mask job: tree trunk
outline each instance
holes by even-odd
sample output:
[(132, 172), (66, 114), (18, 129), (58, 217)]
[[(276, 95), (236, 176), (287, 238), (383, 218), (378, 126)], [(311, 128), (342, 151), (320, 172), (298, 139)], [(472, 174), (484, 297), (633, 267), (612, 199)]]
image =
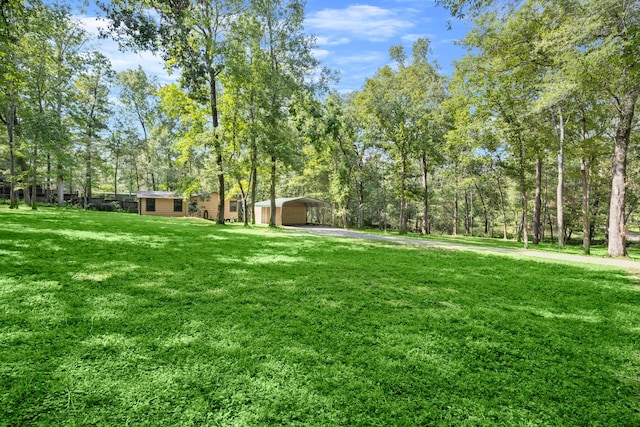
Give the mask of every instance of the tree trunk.
[(618, 121), (615, 138), (614, 155), (612, 161), (612, 179), (610, 200), (609, 221), (609, 236), (608, 251), (609, 255), (613, 257), (623, 256), (627, 255), (626, 244), (625, 203), (626, 193), (626, 171), (627, 153), (630, 135), (634, 117), (635, 105), (638, 98), (638, 92), (634, 91), (626, 94), (620, 101), (618, 107)]
[(523, 236), (522, 227), (522, 222), (523, 216), (521, 211), (517, 211), (515, 214), (515, 228), (514, 233), (517, 237), (517, 241), (518, 243), (522, 242), (522, 234)]
[[(218, 182), (219, 194), (218, 209), (217, 224), (225, 224), (225, 181), (224, 174), (221, 172), (217, 174)], [(217, 156), (216, 161), (217, 167), (221, 170), (223, 161), (222, 158), (222, 153), (220, 152)]]
[(455, 185), (454, 190), (453, 213), (453, 224), (452, 233), (455, 237), (458, 233), (459, 212), (458, 193), (458, 179), (457, 172), (456, 170)]
[[(540, 226), (541, 228), (541, 232), (540, 241), (544, 241), (545, 237), (547, 223), (546, 218), (550, 218), (549, 209), (549, 198), (548, 194), (549, 186), (549, 178), (548, 174), (543, 174), (543, 187), (542, 194), (543, 196), (542, 201), (541, 222)], [(553, 227), (550, 223), (551, 234), (550, 241), (553, 241)]]
[(47, 153), (47, 169), (46, 186), (45, 195), (47, 203), (52, 203), (51, 184), (51, 157), (50, 153)]
[(508, 240), (508, 233), (507, 229), (508, 223), (508, 219), (506, 210), (506, 206), (504, 192), (500, 181), (500, 177), (498, 174), (496, 177), (497, 184), (497, 188), (499, 193), (500, 199), (500, 203), (503, 219), (503, 240)]
[(10, 209), (14, 209), (18, 208), (18, 202), (15, 188), (16, 186), (16, 168), (15, 145), (15, 141), (14, 141), (16, 105), (11, 94), (10, 95), (11, 99), (6, 116), (9, 148), (10, 166)]
[(136, 191), (140, 191), (140, 176), (137, 161), (135, 154), (132, 151), (131, 156), (132, 163), (134, 167), (136, 187)]
[(61, 163), (58, 163), (57, 168), (57, 202), (59, 206), (65, 205), (64, 204), (64, 172), (63, 167)]
[(524, 248), (527, 249), (529, 244), (528, 237), (528, 196), (526, 180), (525, 169), (525, 149), (524, 144), (521, 140), (520, 145), (520, 161), (519, 174), (521, 191), (522, 211), (522, 221), (523, 243)]
[(271, 209), (269, 226), (274, 227), (277, 225), (276, 218), (276, 180), (277, 164), (276, 157), (272, 155), (271, 160), (271, 171), (270, 194), (270, 202)]
[(469, 191), (469, 230), (472, 236), (473, 236), (473, 222), (474, 218), (473, 201), (473, 189), (472, 187)]
[(407, 156), (402, 152), (401, 179), (401, 186), (400, 215), (400, 234), (407, 234), (407, 226), (406, 203), (406, 189), (407, 167)]
[(348, 216), (348, 208), (349, 201), (348, 196), (345, 200), (345, 198), (341, 196), (340, 199), (341, 199), (339, 205), (340, 212), (342, 213), (342, 217), (341, 219), (343, 228), (348, 228), (349, 223)]
[(251, 208), (253, 207), (253, 203), (249, 203), (250, 192), (252, 192), (251, 187), (253, 180), (253, 170), (251, 170), (248, 183), (248, 187), (246, 193), (243, 197), (243, 205), (244, 213), (243, 220), (244, 226), (248, 226), (250, 221), (250, 216), (253, 217), (253, 213)]
[[(116, 154), (115, 158), (114, 183), (113, 181), (114, 187), (114, 194), (117, 200), (118, 190), (117, 186), (118, 174), (119, 160), (119, 156), (120, 155)], [(155, 192), (155, 187), (154, 190)]]
[(526, 191), (522, 192), (523, 215), (522, 222), (523, 236), (523, 246), (526, 250), (529, 245), (528, 217), (528, 195)]
[(557, 120), (559, 144), (558, 159), (558, 177), (556, 202), (557, 210), (557, 223), (558, 247), (564, 247), (564, 198), (563, 194), (564, 180), (564, 143), (565, 135), (564, 122), (562, 110), (562, 106), (558, 105), (558, 116)]
[(355, 148), (354, 151), (358, 156), (357, 167), (358, 168), (357, 175), (357, 186), (358, 208), (358, 216), (357, 220), (358, 224), (358, 229), (362, 229), (364, 225), (365, 194), (364, 183), (362, 178), (363, 174), (363, 169), (364, 167), (362, 157)]
[[(248, 188), (246, 189), (244, 188), (240, 178), (237, 178), (237, 183), (241, 193), (242, 209), (242, 219), (245, 226), (249, 225), (248, 224), (247, 209)], [(250, 176), (249, 181), (250, 182), (251, 181), (251, 177)]]
[(138, 108), (136, 108), (139, 121), (141, 127), (143, 132), (144, 152), (146, 156), (147, 160), (147, 164), (150, 170), (149, 173), (151, 177), (152, 189), (153, 191), (157, 191), (158, 187), (156, 178), (153, 169), (152, 165), (153, 159), (151, 154), (149, 150), (149, 144), (148, 137), (145, 120), (142, 116)]
[(257, 148), (255, 140), (255, 137), (252, 136), (251, 151), (251, 171), (250, 176), (251, 180), (250, 184), (251, 188), (251, 224), (255, 226), (255, 209), (257, 186)]
[(429, 234), (429, 226), (428, 219), (429, 209), (428, 186), (428, 166), (426, 157), (426, 153), (422, 153), (421, 164), (422, 168), (423, 200), (423, 220), (421, 232), (424, 235)]
[[(56, 157), (57, 165), (57, 176), (56, 180), (57, 190), (57, 203), (60, 207), (64, 205), (64, 170), (61, 158), (62, 158), (63, 148), (59, 150)], [(57, 98), (56, 108), (58, 125), (62, 127), (62, 107), (63, 103), (62, 96), (62, 91), (58, 91)], [(59, 56), (58, 58), (58, 63), (62, 62)]]
[(590, 254), (590, 244), (591, 240), (590, 231), (591, 230), (590, 225), (590, 192), (589, 167), (585, 159), (581, 157), (580, 161), (582, 196), (583, 236), (583, 249), (586, 254)]
[(476, 190), (480, 198), (483, 210), (484, 233), (485, 236), (489, 235), (489, 223), (490, 225), (488, 209), (483, 195), (478, 184), (476, 182), (475, 184)]
[(89, 137), (86, 148), (86, 164), (85, 179), (84, 202), (84, 208), (86, 209), (91, 201), (92, 195), (92, 158), (91, 135)]
[(533, 233), (533, 245), (539, 245), (541, 238), (541, 212), (542, 202), (541, 198), (542, 186), (542, 157), (538, 154), (536, 161), (536, 183), (534, 203)]
[(470, 209), (469, 192), (465, 187), (464, 196), (464, 221), (465, 235), (469, 235), (471, 231), (470, 222)]
[(358, 229), (362, 229), (363, 227), (364, 205), (364, 185), (363, 181), (359, 178), (358, 183)]
[[(251, 163), (250, 180), (249, 185), (251, 190), (250, 219), (252, 225), (255, 225), (255, 209), (257, 186), (257, 155), (258, 157), (256, 137), (253, 131), (250, 135), (250, 158)], [(256, 122), (256, 111), (254, 105), (254, 91), (251, 89), (250, 96), (251, 103), (250, 112), (250, 122), (251, 126), (254, 126)]]
[(37, 210), (37, 169), (38, 147), (38, 137), (36, 137), (36, 141), (34, 143), (34, 149), (32, 163), (32, 189), (31, 206), (32, 210)]
[[(583, 234), (583, 249), (586, 254), (590, 254), (591, 235), (590, 212), (590, 165), (582, 155), (580, 161), (582, 196)], [(583, 110), (581, 119), (580, 138), (583, 143), (586, 139), (586, 118)]]
[(223, 158), (222, 145), (217, 131), (219, 126), (217, 99), (217, 72), (212, 68), (209, 73), (211, 114), (214, 134), (214, 145), (216, 156), (217, 175), (218, 185), (218, 207), (217, 224), (225, 224), (225, 180), (223, 170)]

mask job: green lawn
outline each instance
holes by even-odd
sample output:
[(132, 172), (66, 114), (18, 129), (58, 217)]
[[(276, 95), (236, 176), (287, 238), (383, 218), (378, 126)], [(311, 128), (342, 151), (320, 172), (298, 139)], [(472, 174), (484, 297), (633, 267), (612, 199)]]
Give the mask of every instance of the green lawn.
[(0, 426), (118, 425), (175, 425), (460, 426), (640, 426), (640, 281), (627, 273), (594, 267), (578, 267), (465, 252), (296, 235), (282, 231), (215, 224), (201, 220), (140, 217), (134, 215), (45, 208), (35, 212), (25, 208), (10, 212), (5, 205), (0, 206)]

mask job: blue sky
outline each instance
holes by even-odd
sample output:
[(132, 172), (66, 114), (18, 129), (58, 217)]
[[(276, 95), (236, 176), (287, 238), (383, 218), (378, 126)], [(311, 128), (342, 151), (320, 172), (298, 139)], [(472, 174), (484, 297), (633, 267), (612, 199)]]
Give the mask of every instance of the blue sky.
[[(409, 54), (412, 44), (417, 38), (428, 37), (431, 41), (432, 57), (441, 67), (443, 73), (450, 74), (453, 70), (452, 60), (461, 58), (464, 53), (462, 48), (454, 44), (455, 40), (462, 39), (467, 31), (467, 24), (463, 21), (452, 20), (448, 11), (435, 6), (435, 2), (431, 0), (371, 0), (363, 2), (330, 0), (308, 0), (305, 29), (317, 37), (318, 47), (317, 55), (327, 67), (340, 71), (340, 81), (337, 87), (340, 91), (359, 90), (367, 77), (372, 77), (378, 68), (390, 63), (389, 48), (394, 45), (403, 45)], [(450, 21), (452, 28), (447, 29)]]
[[(390, 63), (388, 51), (391, 46), (403, 44), (409, 53), (414, 40), (420, 37), (428, 37), (431, 41), (432, 57), (440, 66), (444, 74), (450, 74), (453, 69), (452, 61), (463, 56), (463, 49), (453, 43), (463, 37), (468, 28), (466, 22), (453, 20), (447, 11), (435, 6), (434, 0), (367, 0), (363, 1), (307, 0), (305, 30), (317, 38), (316, 54), (326, 67), (338, 71), (340, 79), (335, 88), (342, 92), (361, 89), (367, 77), (372, 77), (378, 68)], [(105, 53), (111, 60), (116, 71), (141, 66), (150, 74), (157, 76), (161, 82), (173, 81), (164, 69), (162, 62), (149, 53), (120, 53), (114, 42), (107, 40), (93, 41), (93, 47)], [(80, 18), (85, 26), (91, 33), (96, 33), (98, 27), (105, 25), (97, 20), (94, 13), (90, 12)], [(447, 28), (450, 21), (453, 28)]]

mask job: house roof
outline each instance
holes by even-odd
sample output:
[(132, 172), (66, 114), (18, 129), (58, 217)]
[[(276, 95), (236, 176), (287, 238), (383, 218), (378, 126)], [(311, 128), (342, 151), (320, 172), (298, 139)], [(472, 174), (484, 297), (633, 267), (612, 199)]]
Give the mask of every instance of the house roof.
[[(285, 204), (289, 202), (295, 201), (304, 203), (308, 207), (329, 207), (330, 205), (329, 203), (319, 200), (307, 197), (295, 197), (291, 198), (278, 198), (275, 200), (276, 204), (276, 207), (281, 207)], [(265, 200), (254, 204), (255, 207), (271, 207), (271, 200)]]
[(182, 199), (183, 196), (178, 195), (174, 192), (166, 191), (138, 191), (135, 196), (139, 199), (145, 198), (162, 199)]

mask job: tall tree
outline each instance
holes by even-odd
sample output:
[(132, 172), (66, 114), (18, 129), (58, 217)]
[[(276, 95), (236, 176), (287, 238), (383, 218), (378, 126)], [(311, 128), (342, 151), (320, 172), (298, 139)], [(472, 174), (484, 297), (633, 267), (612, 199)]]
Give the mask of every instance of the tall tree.
[(223, 71), (226, 60), (225, 49), (226, 40), (231, 24), (242, 11), (244, 5), (241, 0), (215, 0), (192, 2), (168, 2), (160, 0), (145, 1), (141, 0), (116, 0), (109, 3), (98, 2), (110, 20), (109, 32), (118, 39), (123, 47), (131, 47), (139, 49), (153, 49), (161, 52), (169, 69), (176, 69), (180, 71), (180, 82), (194, 100), (207, 103), (210, 110), (210, 118), (214, 132), (210, 143), (215, 149), (215, 172), (218, 183), (219, 204), (217, 222), (224, 224), (225, 179), (224, 148), (218, 135), (219, 119), (218, 95), (219, 89), (219, 76)]
[(358, 96), (360, 101), (372, 119), (370, 124), (380, 140), (394, 157), (399, 170), (400, 218), (400, 233), (407, 233), (407, 182), (410, 169), (410, 160), (422, 144), (434, 135), (429, 132), (429, 124), (436, 115), (432, 112), (444, 98), (444, 80), (438, 75), (434, 66), (428, 62), (429, 44), (428, 39), (419, 39), (414, 43), (412, 60), (410, 64), (401, 46), (395, 46), (390, 49), (390, 55), (398, 66), (397, 72), (387, 65), (379, 70), (374, 77), (367, 80), (364, 89)]
[[(28, 77), (23, 93), (25, 116), (23, 133), (28, 146), (30, 162), (31, 190), (30, 203), (35, 210), (37, 200), (35, 192), (41, 175), (38, 170), (40, 163), (46, 163), (46, 191), (48, 196), (50, 190), (51, 168), (52, 157), (60, 158), (68, 153), (69, 139), (62, 117), (62, 111), (71, 91), (70, 80), (77, 68), (79, 62), (78, 51), (83, 41), (83, 34), (71, 20), (69, 9), (56, 5), (45, 5), (35, 1), (31, 6), (29, 17), (29, 32), (21, 38), (19, 47), (24, 57), (22, 65)], [(46, 162), (41, 161), (40, 153), (46, 154)]]
[(356, 216), (356, 224), (358, 228), (363, 228), (365, 203), (363, 167), (364, 167), (364, 159), (370, 143), (363, 136), (362, 122), (353, 94), (345, 97), (332, 92), (325, 100), (324, 107), (324, 133), (327, 139), (318, 141), (316, 148), (317, 152), (326, 152), (330, 157), (332, 165), (329, 190), (333, 201), (335, 201), (334, 214), (338, 216), (343, 227), (349, 227), (350, 200), (354, 192), (357, 200)]
[(145, 156), (147, 173), (150, 179), (150, 188), (154, 190), (158, 190), (157, 174), (153, 167), (155, 155), (150, 139), (150, 133), (155, 121), (155, 113), (157, 109), (155, 95), (157, 91), (157, 84), (154, 78), (149, 78), (140, 65), (137, 70), (126, 70), (122, 71), (117, 74), (117, 79), (119, 83), (120, 95), (120, 99), (125, 107), (135, 118), (142, 132), (142, 137), (143, 151)]
[(179, 155), (176, 161), (181, 168), (181, 173), (178, 182), (178, 190), (184, 195), (185, 203), (192, 194), (202, 193), (210, 187), (209, 179), (210, 171), (209, 164), (214, 153), (209, 144), (213, 130), (209, 118), (207, 106), (197, 102), (176, 85), (172, 84), (161, 87), (159, 91), (160, 102), (159, 106), (161, 113), (177, 121), (173, 133), (175, 140), (175, 148)]
[[(317, 102), (311, 96), (324, 86), (325, 71), (319, 69), (319, 63), (313, 55), (314, 40), (303, 33), (302, 26), (304, 3), (299, 1), (284, 1), (278, 2), (252, 1), (246, 12), (236, 19), (231, 37), (228, 72), (223, 76), (225, 99), (223, 108), (232, 107), (232, 118), (226, 121), (225, 127), (230, 125), (244, 133), (244, 150), (242, 154), (249, 162), (248, 184), (251, 202), (251, 222), (255, 218), (253, 205), (259, 190), (258, 179), (262, 165), (268, 167), (268, 196), (274, 205), (276, 191), (294, 190), (294, 184), (277, 188), (287, 168), (293, 167), (300, 172), (301, 157), (310, 134), (307, 119), (313, 117)], [(275, 225), (276, 209), (272, 209), (271, 225)], [(238, 139), (235, 131), (232, 139)], [(320, 79), (315, 76), (319, 71)]]
[(263, 60), (255, 63), (262, 69), (258, 75), (260, 87), (264, 89), (258, 101), (258, 107), (264, 110), (263, 121), (264, 129), (263, 149), (270, 162), (270, 189), (271, 211), (270, 226), (276, 226), (276, 210), (275, 203), (278, 162), (287, 163), (296, 152), (293, 144), (297, 139), (290, 120), (291, 107), (296, 100), (305, 98), (301, 93), (313, 91), (318, 88), (309, 79), (313, 73), (318, 72), (319, 62), (313, 55), (314, 40), (306, 35), (303, 28), (304, 12), (304, 3), (299, 0), (255, 0), (250, 3), (249, 14), (262, 30), (257, 34), (260, 48), (264, 53)]
[(27, 15), (24, 2), (20, 0), (8, 0), (0, 3), (1, 18), (0, 25), (0, 100), (2, 107), (0, 119), (6, 127), (9, 156), (10, 208), (18, 208), (18, 203), (16, 189), (17, 176), (16, 169), (16, 157), (17, 153), (16, 140), (16, 126), (18, 122), (17, 113), (21, 88), (25, 83), (26, 77), (21, 69), (18, 45), (21, 38), (28, 30), (26, 25)]
[[(640, 63), (637, 59), (640, 39), (640, 5), (636, 1), (601, 0), (530, 0), (522, 4), (539, 11), (560, 11), (552, 14), (557, 17), (568, 17), (559, 22), (555, 19), (550, 21), (554, 24), (546, 27), (546, 34), (557, 36), (561, 34), (566, 43), (561, 44), (561, 48), (574, 53), (575, 62), (568, 64), (572, 70), (579, 70), (580, 80), (600, 92), (600, 99), (607, 102), (615, 114), (612, 163), (608, 237), (608, 251), (610, 256), (622, 256), (626, 254), (626, 225), (625, 218), (627, 157), (637, 101), (640, 94)], [(496, 2), (492, 0), (440, 0), (439, 3), (449, 7), (455, 15), (461, 16), (468, 12), (476, 16), (480, 13), (486, 13)], [(517, 2), (506, 2), (515, 8), (521, 5)], [(551, 37), (544, 37), (547, 46), (551, 45)]]
[(78, 76), (75, 81), (76, 91), (76, 97), (73, 109), (73, 117), (81, 143), (84, 147), (84, 154), (85, 168), (83, 201), (85, 208), (90, 204), (92, 196), (94, 160), (97, 154), (95, 150), (97, 141), (101, 134), (106, 128), (111, 111), (109, 101), (110, 87), (115, 76), (109, 60), (102, 54), (98, 52), (92, 52), (87, 55), (85, 68)]
[(234, 141), (240, 143), (236, 155), (248, 162), (247, 196), (245, 200), (245, 224), (255, 224), (255, 208), (258, 186), (258, 172), (259, 162), (264, 151), (264, 143), (268, 130), (266, 126), (266, 98), (268, 81), (265, 77), (269, 72), (269, 60), (267, 52), (263, 48), (262, 39), (263, 29), (259, 20), (251, 13), (244, 13), (235, 20), (232, 31), (229, 36), (227, 70), (221, 77), (224, 88), (223, 98), (221, 104), (223, 126), (228, 130)]
[[(610, 94), (609, 101), (616, 114), (615, 124), (614, 151), (612, 162), (612, 174), (608, 237), (608, 252), (611, 257), (627, 255), (626, 244), (627, 227), (625, 213), (627, 178), (627, 155), (629, 148), (632, 127), (634, 123), (636, 105), (640, 94), (640, 62), (637, 57), (640, 46), (640, 3), (629, 1), (606, 0), (590, 3), (590, 10), (595, 11), (595, 23), (586, 27), (591, 30), (586, 33), (588, 70), (596, 75), (604, 92)], [(594, 18), (592, 12), (587, 15), (581, 14), (577, 22), (586, 24)], [(605, 68), (608, 73), (601, 73)]]
[(57, 194), (57, 204), (64, 205), (64, 190), (65, 172), (73, 163), (71, 138), (69, 130), (70, 109), (74, 98), (74, 86), (73, 82), (76, 75), (81, 69), (83, 61), (82, 56), (88, 36), (78, 22), (72, 20), (69, 9), (61, 7), (55, 10), (54, 29), (51, 39), (53, 46), (53, 57), (51, 73), (52, 83), (50, 109), (54, 110), (58, 128), (63, 130), (47, 154), (48, 158), (47, 167), (51, 167), (51, 162), (55, 163), (55, 174), (48, 173), (49, 177), (55, 175)]

